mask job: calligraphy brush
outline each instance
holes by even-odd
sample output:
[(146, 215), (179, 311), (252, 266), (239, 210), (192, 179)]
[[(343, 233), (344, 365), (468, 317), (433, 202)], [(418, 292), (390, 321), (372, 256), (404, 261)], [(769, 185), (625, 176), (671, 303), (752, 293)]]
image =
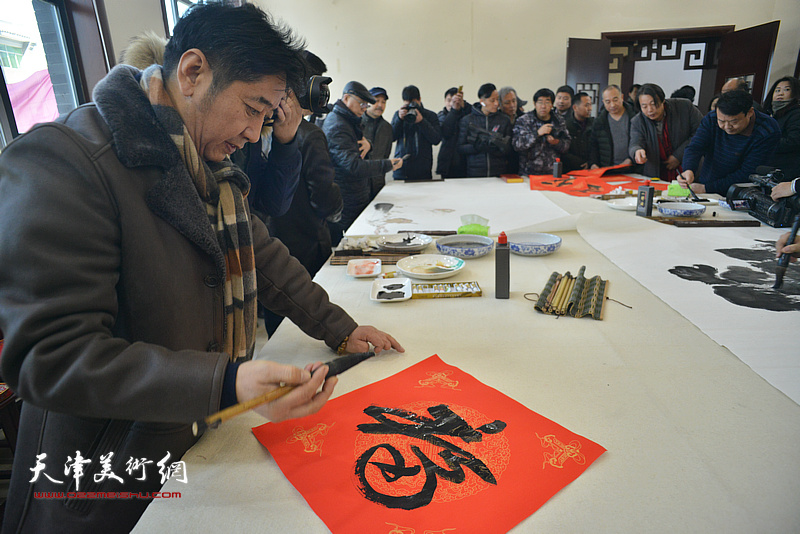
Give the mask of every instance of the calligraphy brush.
[[(775, 284), (771, 287), (774, 289), (779, 289), (782, 285), (784, 276), (790, 261), (791, 254), (786, 253), (782, 253), (778, 259), (776, 271), (776, 279)], [(786, 245), (794, 243), (800, 226), (800, 213), (798, 213), (794, 220), (792, 228)]]
[[(707, 202), (707, 199), (703, 199), (698, 196), (692, 189), (690, 184), (689, 183), (688, 188), (688, 189), (692, 198), (695, 202)], [(680, 164), (677, 168), (679, 173), (682, 177), (684, 171), (683, 170)]]
[[(244, 402), (236, 404), (197, 421), (192, 424), (192, 431), (195, 436), (209, 428), (217, 428), (222, 422), (267, 402), (271, 402), (287, 394), (297, 386), (291, 385), (285, 385), (267, 393)], [(369, 352), (350, 354), (325, 363), (329, 368), (326, 378), (335, 376), (351, 368), (357, 364), (375, 355), (374, 350)]]

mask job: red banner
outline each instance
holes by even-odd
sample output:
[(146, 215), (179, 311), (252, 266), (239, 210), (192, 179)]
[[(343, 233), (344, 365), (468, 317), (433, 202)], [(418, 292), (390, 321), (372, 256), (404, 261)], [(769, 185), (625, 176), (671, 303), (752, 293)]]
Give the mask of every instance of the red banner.
[(318, 414), (297, 420), (266, 424), (252, 429), (256, 437), (270, 452), (281, 470), (333, 533), (374, 532), (504, 532), (515, 526), (576, 478), (605, 451), (603, 447), (548, 420), (434, 355), (391, 377), (329, 401)]
[(619, 165), (610, 167), (573, 171), (566, 175), (556, 178), (551, 175), (529, 175), (530, 190), (540, 190), (557, 191), (576, 196), (586, 196), (607, 194), (619, 187), (625, 190), (637, 190), (639, 186), (647, 184), (658, 190), (665, 190), (669, 187), (667, 182), (645, 180), (621, 174), (612, 174), (631, 167), (628, 165)]

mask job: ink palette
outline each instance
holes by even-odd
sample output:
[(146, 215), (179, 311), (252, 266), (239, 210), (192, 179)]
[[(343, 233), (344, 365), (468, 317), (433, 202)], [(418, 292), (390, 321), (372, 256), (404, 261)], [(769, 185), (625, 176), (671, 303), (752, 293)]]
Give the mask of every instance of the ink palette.
[(431, 280), (451, 277), (463, 268), (465, 264), (464, 260), (453, 256), (434, 254), (421, 254), (419, 255), (406, 257), (398, 261), (396, 265), (398, 270), (403, 274), (408, 277)]
[(625, 197), (627, 198), (614, 199), (607, 201), (607, 205), (611, 208), (616, 210), (627, 211), (635, 211), (637, 207), (638, 203), (638, 199), (635, 197)]
[(375, 277), (381, 273), (381, 267), (382, 263), (380, 259), (374, 258), (368, 259), (355, 259), (348, 261), (347, 268), (347, 274), (355, 278)]
[(431, 237), (427, 235), (410, 232), (406, 232), (402, 234), (384, 236), (380, 236), (376, 241), (377, 246), (382, 250), (397, 252), (419, 252), (426, 248), (432, 241)]
[(391, 278), (389, 279), (375, 279), (372, 285), (370, 295), (370, 299), (374, 301), (383, 303), (394, 302), (400, 302), (408, 300), (412, 297), (412, 286), (410, 278)]

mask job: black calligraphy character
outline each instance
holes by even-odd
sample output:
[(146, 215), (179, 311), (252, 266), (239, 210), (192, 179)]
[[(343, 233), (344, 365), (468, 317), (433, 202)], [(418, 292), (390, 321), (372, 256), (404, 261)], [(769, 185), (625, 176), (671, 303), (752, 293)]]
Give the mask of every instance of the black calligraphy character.
[[(410, 448), (421, 464), (407, 466), (404, 456), (394, 447), (388, 444), (380, 444), (372, 447), (363, 453), (356, 462), (355, 473), (361, 485), (360, 490), (367, 499), (391, 508), (410, 510), (425, 506), (431, 502), (438, 484), (438, 477), (457, 484), (464, 482), (465, 476), (462, 466), (466, 466), (484, 481), (496, 485), (497, 481), (485, 463), (469, 452), (438, 436), (448, 436), (461, 439), (465, 443), (480, 442), (483, 438), (482, 434), (495, 434), (503, 431), (507, 423), (497, 420), (474, 429), (462, 418), (445, 405), (437, 405), (426, 409), (433, 418), (429, 418), (398, 408), (369, 407), (363, 411), (378, 422), (358, 425), (358, 430), (366, 434), (399, 434), (422, 440), (442, 448), (438, 454), (450, 469), (441, 467), (429, 459), (420, 448), (412, 444)], [(426, 477), (423, 487), (418, 493), (412, 495), (396, 496), (385, 495), (374, 489), (367, 480), (366, 469), (369, 464), (376, 467), (386, 482), (395, 482), (403, 477), (416, 475), (423, 469)], [(380, 448), (389, 453), (393, 463), (369, 461)]]

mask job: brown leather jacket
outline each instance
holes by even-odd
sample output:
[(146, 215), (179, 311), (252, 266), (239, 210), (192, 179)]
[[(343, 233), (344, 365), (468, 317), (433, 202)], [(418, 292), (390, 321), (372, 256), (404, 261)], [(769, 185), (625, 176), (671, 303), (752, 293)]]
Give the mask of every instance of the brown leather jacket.
[[(167, 464), (178, 461), (194, 441), (188, 424), (218, 410), (228, 355), (219, 352), (223, 331), (224, 260), (194, 186), (174, 146), (155, 120), (131, 67), (116, 67), (95, 89), (94, 104), (84, 105), (53, 123), (39, 125), (10, 144), (0, 156), (0, 328), (6, 336), (2, 359), (2, 376), (25, 402), (3, 531), (126, 532), (131, 529), (150, 499), (35, 499), (34, 491), (154, 492), (163, 484), (156, 464), (169, 453)], [(286, 315), (308, 334), (334, 348), (357, 324), (327, 296), (278, 240), (271, 238), (262, 222), (254, 218), (252, 224), (260, 301), (275, 312)], [(72, 472), (65, 476), (64, 464), (78, 452), (89, 460), (78, 488)], [(129, 459), (150, 459), (142, 482), (142, 471), (125, 472)], [(124, 483), (103, 476), (100, 456), (112, 453), (110, 468)], [(47, 468), (31, 483), (38, 457)], [(64, 483), (55, 485), (44, 474)]]

